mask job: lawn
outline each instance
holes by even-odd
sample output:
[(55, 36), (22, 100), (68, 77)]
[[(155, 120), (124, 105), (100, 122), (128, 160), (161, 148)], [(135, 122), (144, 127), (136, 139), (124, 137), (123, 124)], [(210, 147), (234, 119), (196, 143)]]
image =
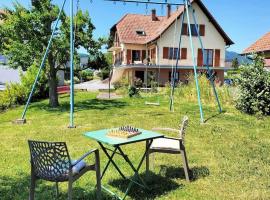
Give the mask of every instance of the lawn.
[[(27, 125), (13, 125), (11, 121), (20, 117), (22, 110), (21, 106), (0, 114), (0, 134), (1, 138), (0, 165), (0, 200), (21, 199), (28, 199), (29, 181), (30, 176), (29, 153), (27, 140), (63, 141), (67, 143), (72, 158), (77, 158), (90, 149), (99, 147), (96, 143), (84, 137), (83, 133), (88, 131), (119, 126), (128, 124), (147, 129), (155, 127), (172, 127), (177, 128), (179, 121), (184, 115), (189, 115), (190, 123), (187, 130), (186, 143), (187, 155), (193, 178), (192, 182), (188, 183), (185, 180), (180, 155), (155, 154), (155, 165), (150, 167), (152, 172), (149, 176), (144, 175), (145, 165), (140, 171), (152, 189), (151, 191), (144, 191), (134, 186), (127, 199), (208, 199), (270, 199), (270, 141), (269, 137), (270, 131), (270, 117), (258, 119), (256, 117), (243, 114), (239, 112), (231, 105), (226, 105), (222, 114), (216, 116), (217, 108), (212, 105), (203, 105), (207, 121), (203, 126), (199, 122), (199, 116), (198, 107), (195, 103), (176, 100), (174, 113), (168, 112), (168, 97), (160, 96), (161, 107), (146, 106), (144, 98), (131, 99), (127, 98), (109, 101), (96, 99), (96, 93), (76, 93), (75, 119), (76, 129), (68, 129), (69, 115), (69, 101), (68, 96), (64, 95), (59, 98), (62, 106), (57, 109), (49, 109), (47, 100), (31, 104), (27, 117)], [(95, 199), (95, 173), (88, 173), (75, 183), (74, 195), (75, 199)], [(127, 182), (123, 181), (113, 168), (109, 168), (109, 173), (107, 173), (102, 183), (116, 193), (123, 195)], [(40, 181), (36, 190), (36, 199), (54, 199), (55, 192), (53, 183)], [(129, 145), (124, 148), (132, 160), (137, 164), (146, 144), (140, 143), (136, 145)], [(60, 199), (67, 199), (67, 184), (63, 182), (60, 186)], [(131, 174), (124, 161), (119, 159), (118, 163), (126, 174)], [(101, 154), (102, 169), (106, 162), (105, 154)], [(108, 193), (103, 192), (104, 199), (113, 199)], [(177, 136), (171, 133), (165, 134), (172, 136)]]

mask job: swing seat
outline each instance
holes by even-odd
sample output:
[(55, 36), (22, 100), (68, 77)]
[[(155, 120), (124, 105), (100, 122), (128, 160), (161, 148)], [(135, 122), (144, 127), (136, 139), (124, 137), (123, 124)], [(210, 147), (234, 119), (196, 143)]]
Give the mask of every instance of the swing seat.
[(151, 105), (156, 106), (160, 106), (160, 105), (159, 101), (158, 103), (150, 102), (145, 102), (145, 105)]

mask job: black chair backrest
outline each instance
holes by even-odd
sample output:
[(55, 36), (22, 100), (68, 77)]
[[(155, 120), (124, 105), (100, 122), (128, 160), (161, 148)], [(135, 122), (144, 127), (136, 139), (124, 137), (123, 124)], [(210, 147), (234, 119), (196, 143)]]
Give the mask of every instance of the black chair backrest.
[(66, 143), (62, 142), (52, 142), (32, 141), (28, 141), (30, 150), (31, 160), (31, 164), (33, 168), (35, 174), (38, 178), (50, 181), (60, 182), (62, 181), (66, 181), (68, 178), (69, 171), (71, 170), (71, 162)]

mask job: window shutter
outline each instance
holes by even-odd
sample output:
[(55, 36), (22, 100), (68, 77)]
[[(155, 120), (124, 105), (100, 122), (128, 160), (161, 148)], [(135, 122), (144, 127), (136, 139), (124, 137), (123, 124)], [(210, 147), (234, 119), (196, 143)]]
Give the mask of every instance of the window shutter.
[(169, 48), (167, 47), (163, 47), (163, 59), (168, 59), (169, 52)]
[(215, 62), (214, 66), (219, 67), (220, 65), (220, 49), (216, 49), (215, 52)]
[(182, 29), (182, 35), (188, 35), (188, 27), (186, 23), (184, 23)]
[(187, 48), (182, 48), (181, 51), (181, 59), (187, 59)]
[(200, 36), (205, 36), (205, 25), (201, 24), (199, 27), (199, 32)]
[(127, 64), (131, 64), (132, 60), (131, 62), (132, 57), (132, 53), (130, 49), (128, 49), (127, 52)]
[(198, 49), (197, 63), (198, 66), (203, 66), (203, 54), (202, 49)]

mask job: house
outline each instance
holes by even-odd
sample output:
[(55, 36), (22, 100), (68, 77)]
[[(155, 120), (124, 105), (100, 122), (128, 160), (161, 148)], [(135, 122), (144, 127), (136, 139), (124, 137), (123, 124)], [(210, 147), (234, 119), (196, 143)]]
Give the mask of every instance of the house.
[(266, 69), (270, 71), (270, 32), (267, 33), (250, 46), (244, 50), (242, 54), (245, 55), (252, 55), (250, 54), (255, 53), (263, 55), (265, 58), (265, 65)]
[[(160, 85), (164, 85), (170, 81), (172, 65), (175, 65), (176, 55), (178, 51), (178, 47), (180, 31), (182, 31), (182, 42), (180, 66), (176, 78), (182, 81), (186, 81), (191, 73), (193, 75), (193, 65), (188, 33), (187, 19), (185, 18), (183, 29), (180, 30), (184, 7), (180, 6), (176, 11), (172, 12), (172, 8), (168, 4), (166, 16), (156, 16), (156, 10), (152, 10), (151, 15), (127, 14), (116, 24), (111, 29), (111, 35), (114, 39), (112, 47), (108, 50), (113, 53), (114, 63), (114, 70), (112, 80), (114, 83), (125, 76), (132, 84), (136, 78), (140, 78), (145, 84), (149, 73), (155, 76)], [(205, 6), (200, 0), (193, 0), (192, 4), (197, 16), (197, 23), (199, 26), (199, 30), (205, 49), (205, 57), (204, 61), (194, 22), (190, 12), (191, 26), (191, 33), (193, 37), (196, 61), (199, 71), (205, 71), (207, 65), (211, 67), (215, 72), (217, 81), (223, 83), (224, 79), (225, 61), (225, 49), (234, 43), (228, 36), (214, 18)]]

